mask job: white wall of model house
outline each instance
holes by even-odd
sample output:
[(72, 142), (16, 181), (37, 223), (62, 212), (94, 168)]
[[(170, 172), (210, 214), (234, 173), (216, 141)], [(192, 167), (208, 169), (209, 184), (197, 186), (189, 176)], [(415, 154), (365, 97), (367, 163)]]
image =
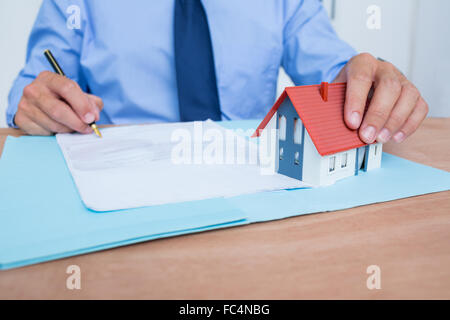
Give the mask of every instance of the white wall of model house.
[[(321, 157), (319, 172), (320, 172), (320, 181), (313, 184), (315, 185), (325, 186), (333, 184), (337, 181), (341, 179), (355, 175), (356, 149), (347, 150), (347, 151)], [(346, 164), (344, 167), (344, 159), (346, 156)]]
[(384, 146), (380, 143), (376, 143), (369, 146), (368, 147), (368, 151), (365, 156), (367, 161), (366, 170), (368, 171), (379, 168), (381, 166), (382, 152), (382, 146)]
[[(313, 186), (326, 186), (334, 184), (338, 180), (355, 175), (356, 161), (359, 161), (358, 169), (362, 162), (363, 157), (366, 157), (367, 166), (366, 169), (367, 171), (380, 168), (382, 155), (382, 143), (373, 144), (368, 146), (368, 151), (365, 155), (361, 152), (357, 157), (358, 148), (348, 150), (324, 156), (320, 155), (311, 139), (309, 133), (305, 132), (304, 148), (302, 170), (303, 181)], [(361, 150), (365, 150), (364, 146)]]
[[(368, 152), (365, 156), (363, 152), (359, 152), (359, 149), (352, 149), (330, 155), (322, 156), (320, 155), (307, 132), (305, 133), (305, 147), (303, 163), (303, 181), (314, 186), (325, 186), (334, 184), (338, 180), (355, 175), (356, 161), (358, 161), (358, 168), (360, 167), (363, 161), (363, 157), (366, 157), (367, 165), (367, 171), (380, 168), (382, 155), (382, 144), (378, 143), (368, 146)], [(361, 150), (364, 151), (366, 147), (362, 147)], [(357, 152), (359, 153), (357, 158)]]

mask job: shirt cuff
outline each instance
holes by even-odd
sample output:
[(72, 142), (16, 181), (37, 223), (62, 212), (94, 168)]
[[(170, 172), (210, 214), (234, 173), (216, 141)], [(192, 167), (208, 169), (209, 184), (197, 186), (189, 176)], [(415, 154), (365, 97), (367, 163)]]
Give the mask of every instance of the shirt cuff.
[(8, 127), (15, 128), (17, 129), (19, 127), (15, 124), (14, 120), (15, 114), (17, 110), (17, 106), (16, 109), (13, 114), (8, 112), (6, 114), (6, 120)]
[(18, 108), (19, 103), (23, 93), (23, 89), (35, 79), (33, 78), (23, 77), (19, 75), (19, 76), (14, 83), (10, 91), (8, 99), (8, 107), (6, 111), (6, 122), (9, 127), (14, 128), (18, 128), (14, 121), (15, 116)]
[(10, 113), (9, 110), (6, 114), (6, 120), (8, 127), (15, 128), (17, 129), (19, 127), (15, 124), (14, 120), (15, 114), (17, 110), (17, 108), (16, 106), (14, 113)]

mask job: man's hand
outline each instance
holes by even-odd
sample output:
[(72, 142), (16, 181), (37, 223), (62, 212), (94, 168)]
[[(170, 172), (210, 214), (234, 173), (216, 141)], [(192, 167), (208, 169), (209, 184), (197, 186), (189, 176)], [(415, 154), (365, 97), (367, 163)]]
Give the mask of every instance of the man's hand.
[[(353, 57), (341, 71), (334, 82), (347, 82), (347, 88), (344, 115), (345, 121), (348, 127), (355, 130), (359, 128), (360, 139), (367, 143), (379, 142), (384, 143), (392, 139), (398, 143), (402, 142), (417, 129), (428, 113), (428, 105), (421, 96), (417, 88), (396, 68), (391, 63), (379, 61), (369, 54), (365, 53)], [(374, 90), (372, 99), (364, 116), (366, 102), (373, 83)]]
[(92, 131), (89, 124), (99, 119), (99, 113), (103, 106), (102, 100), (98, 97), (83, 92), (76, 82), (52, 72), (46, 71), (40, 74), (33, 82), (24, 88), (23, 95), (19, 103), (17, 112), (14, 119), (16, 125), (28, 134), (35, 135), (50, 135), (56, 133), (65, 133), (75, 131), (82, 133), (91, 133)]

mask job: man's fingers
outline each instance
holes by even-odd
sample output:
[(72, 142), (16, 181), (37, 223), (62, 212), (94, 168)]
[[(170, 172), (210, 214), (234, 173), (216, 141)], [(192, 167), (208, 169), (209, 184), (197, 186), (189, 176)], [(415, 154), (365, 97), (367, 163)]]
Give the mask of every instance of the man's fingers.
[(419, 98), (419, 99), (413, 111), (401, 129), (401, 130), (394, 134), (393, 139), (395, 141), (398, 143), (402, 142), (416, 130), (425, 118), (429, 110), (429, 108), (427, 104), (423, 98)]
[(380, 78), (375, 80), (375, 89), (373, 97), (365, 114), (364, 119), (359, 131), (361, 139), (366, 143), (373, 143), (384, 126), (389, 116), (401, 93), (401, 84), (397, 76), (394, 72), (383, 72)]
[(26, 133), (30, 135), (45, 136), (49, 136), (53, 135), (53, 133), (43, 128), (34, 122), (33, 121), (29, 121), (26, 126), (22, 128)]
[(55, 94), (64, 99), (75, 112), (81, 120), (87, 124), (89, 124), (97, 120), (99, 114), (98, 110), (90, 101), (86, 94), (80, 88), (77, 83), (67, 78), (51, 72), (42, 72), (38, 78), (45, 82), (48, 88)]
[(406, 81), (402, 87), (400, 96), (389, 117), (383, 128), (380, 132), (377, 137), (377, 142), (385, 143), (389, 141), (393, 134), (397, 133), (402, 127), (406, 121), (413, 111), (420, 97), (420, 94), (416, 87), (409, 82)]
[[(383, 144), (393, 137), (395, 141), (402, 141), (417, 128), (427, 113), (428, 107), (421, 97), (419, 92), (391, 63), (379, 61), (369, 54), (360, 54), (351, 59), (337, 77), (336, 81), (347, 81), (347, 89), (344, 110), (344, 116), (347, 126), (352, 129), (359, 129), (360, 139), (369, 144), (377, 140)], [(370, 101), (367, 108), (367, 101)]]
[(42, 128), (49, 132), (54, 133), (68, 133), (73, 131), (72, 129), (52, 119), (40, 109), (36, 107), (34, 107), (29, 117), (31, 120)]
[[(19, 103), (18, 110), (16, 114), (15, 121), (17, 125), (26, 131), (33, 134), (47, 135), (53, 133), (66, 133), (74, 130), (53, 119), (42, 110), (44, 109), (38, 105), (43, 102), (47, 109), (52, 107), (53, 100), (57, 100), (51, 96), (45, 94), (45, 93), (40, 95), (39, 101), (35, 102), (31, 102), (26, 99), (22, 99)], [(87, 125), (80, 121), (74, 113), (73, 115), (82, 125), (87, 127)], [(30, 129), (27, 125), (27, 122), (33, 122), (34, 124)], [(41, 129), (46, 130), (45, 134)], [(35, 125), (39, 125), (38, 129)]]
[(53, 133), (43, 128), (37, 124), (26, 115), (22, 112), (18, 112), (15, 117), (14, 120), (15, 124), (23, 131), (28, 134), (31, 135), (49, 136)]
[[(72, 109), (63, 101), (53, 96), (49, 95), (43, 95), (36, 103), (38, 106), (49, 118), (65, 127), (69, 128), (74, 131), (82, 133), (88, 133), (92, 132), (92, 129), (78, 117)], [(53, 132), (60, 132), (62, 131), (52, 129)], [(48, 125), (50, 123), (46, 120), (42, 120)], [(56, 129), (56, 125), (52, 127)], [(42, 122), (37, 121), (38, 123)]]
[(347, 67), (347, 87), (344, 111), (344, 116), (347, 126), (352, 129), (357, 129), (360, 125), (363, 117), (368, 95), (373, 83), (373, 80), (375, 72), (376, 61), (374, 57), (368, 54), (362, 54), (356, 57), (359, 59), (350, 60)]

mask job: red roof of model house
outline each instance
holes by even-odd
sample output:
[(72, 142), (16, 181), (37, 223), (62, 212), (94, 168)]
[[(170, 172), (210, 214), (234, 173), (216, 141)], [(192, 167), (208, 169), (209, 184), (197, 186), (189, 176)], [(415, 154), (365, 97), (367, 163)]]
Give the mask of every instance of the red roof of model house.
[(346, 93), (346, 83), (324, 83), (321, 85), (315, 85), (291, 87), (287, 87), (258, 127), (253, 136), (259, 136), (261, 132), (266, 126), (286, 97), (289, 97), (298, 115), (302, 121), (314, 144), (319, 154), (323, 156), (340, 152), (360, 147), (366, 145), (359, 137), (357, 130), (348, 129), (344, 121), (344, 105)]

